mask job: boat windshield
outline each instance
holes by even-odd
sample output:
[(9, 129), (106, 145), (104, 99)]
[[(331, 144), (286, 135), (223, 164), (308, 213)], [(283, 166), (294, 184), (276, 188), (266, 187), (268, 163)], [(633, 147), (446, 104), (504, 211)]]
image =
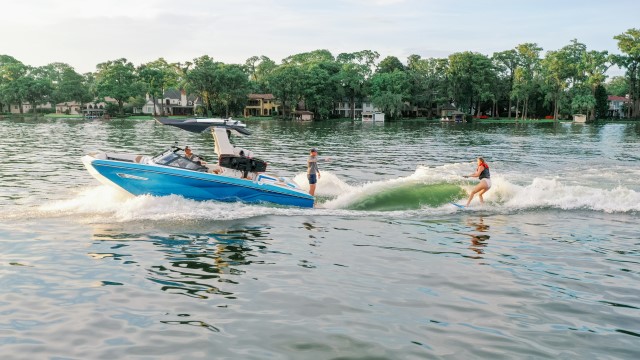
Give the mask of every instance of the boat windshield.
[(168, 150), (163, 153), (156, 156), (151, 160), (157, 164), (190, 170), (197, 171), (201, 171), (206, 172), (207, 168), (188, 159), (175, 153), (173, 150)]

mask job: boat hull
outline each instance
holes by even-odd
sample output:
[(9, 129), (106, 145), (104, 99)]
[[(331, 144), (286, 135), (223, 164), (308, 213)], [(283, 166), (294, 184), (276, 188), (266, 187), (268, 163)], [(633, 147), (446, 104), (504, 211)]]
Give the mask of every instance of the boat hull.
[(103, 183), (114, 186), (136, 196), (147, 194), (158, 196), (178, 195), (190, 199), (203, 201), (208, 200), (227, 202), (264, 203), (271, 203), (288, 206), (307, 207), (313, 207), (315, 198), (298, 188), (294, 188), (284, 182), (266, 182), (249, 180), (214, 174), (156, 165), (131, 162), (97, 159), (88, 155), (82, 158), (84, 164), (92, 175)]

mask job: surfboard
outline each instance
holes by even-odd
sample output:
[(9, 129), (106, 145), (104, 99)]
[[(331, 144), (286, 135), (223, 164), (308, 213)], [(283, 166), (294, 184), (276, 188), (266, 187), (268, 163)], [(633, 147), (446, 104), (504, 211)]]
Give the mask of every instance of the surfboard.
[(451, 202), (450, 203), (450, 204), (455, 206), (461, 209), (465, 209), (466, 207), (463, 205)]

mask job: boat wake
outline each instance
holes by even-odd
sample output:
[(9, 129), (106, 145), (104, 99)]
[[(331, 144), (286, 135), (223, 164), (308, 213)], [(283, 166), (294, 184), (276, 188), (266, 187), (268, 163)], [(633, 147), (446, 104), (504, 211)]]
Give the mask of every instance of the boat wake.
[[(348, 185), (333, 174), (324, 172), (318, 183), (316, 196), (327, 199), (319, 203), (318, 207), (328, 209), (337, 209), (373, 211), (400, 211), (426, 209), (433, 209), (465, 197), (467, 193), (463, 188), (466, 181), (452, 171), (443, 171), (442, 167), (437, 171), (431, 171), (421, 167), (413, 174), (408, 176), (356, 185)], [(304, 184), (306, 180), (306, 174), (300, 174), (294, 180), (299, 184)]]
[[(379, 215), (386, 217), (408, 217), (449, 214), (461, 211), (449, 202), (465, 202), (467, 194), (478, 181), (461, 178), (470, 165), (465, 163), (433, 167), (419, 166), (414, 173), (407, 176), (359, 184), (349, 184), (330, 172), (324, 171), (317, 187), (318, 202), (315, 209), (307, 209), (266, 205), (251, 205), (239, 203), (224, 203), (212, 201), (195, 201), (176, 196), (156, 197), (147, 195), (134, 197), (104, 185), (82, 189), (65, 200), (50, 201), (23, 211), (0, 213), (0, 218), (41, 217), (71, 217), (86, 222), (122, 222), (146, 220), (159, 221), (190, 221), (194, 220), (223, 221), (273, 215), (296, 216), (300, 215), (365, 217)], [(535, 178), (529, 183), (520, 183), (507, 174), (492, 177), (493, 188), (485, 196), (485, 204), (479, 204), (476, 198), (468, 210), (492, 213), (510, 213), (535, 209), (584, 210), (611, 213), (640, 212), (640, 192), (620, 185), (604, 188), (589, 184), (582, 185), (559, 178)], [(294, 180), (303, 187), (308, 186), (305, 174), (298, 174)]]

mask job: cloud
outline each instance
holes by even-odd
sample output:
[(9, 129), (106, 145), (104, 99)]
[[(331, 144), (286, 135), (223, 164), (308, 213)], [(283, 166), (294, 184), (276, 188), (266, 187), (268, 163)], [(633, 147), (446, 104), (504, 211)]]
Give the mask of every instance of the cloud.
[[(137, 65), (163, 57), (169, 61), (184, 62), (206, 54), (218, 60), (230, 63), (242, 63), (253, 55), (265, 55), (277, 62), (292, 54), (326, 48), (334, 54), (368, 49), (378, 51), (382, 56), (393, 55), (402, 60), (414, 53), (423, 56), (446, 56), (452, 52), (469, 50), (487, 54), (512, 48), (522, 42), (536, 42), (546, 50), (561, 48), (575, 37), (592, 49), (615, 51), (616, 45), (612, 37), (636, 25), (632, 17), (603, 18), (604, 26), (596, 26), (585, 20), (610, 11), (607, 3), (585, 0), (579, 8), (555, 1), (543, 0), (535, 3), (498, 0), (491, 6), (472, 0), (439, 1), (435, 0), (263, 0), (259, 2), (251, 0), (182, 0), (178, 2), (166, 0), (111, 0), (107, 2), (92, 0), (68, 0), (61, 2), (38, 0), (20, 0), (3, 4), (3, 20), (0, 24), (0, 31), (5, 35), (1, 51), (30, 65), (39, 66), (54, 62), (66, 62), (81, 72), (93, 71), (98, 63), (124, 57)], [(620, 0), (617, 4), (629, 14), (640, 11), (640, 1)], [(555, 11), (548, 11), (550, 5)]]

